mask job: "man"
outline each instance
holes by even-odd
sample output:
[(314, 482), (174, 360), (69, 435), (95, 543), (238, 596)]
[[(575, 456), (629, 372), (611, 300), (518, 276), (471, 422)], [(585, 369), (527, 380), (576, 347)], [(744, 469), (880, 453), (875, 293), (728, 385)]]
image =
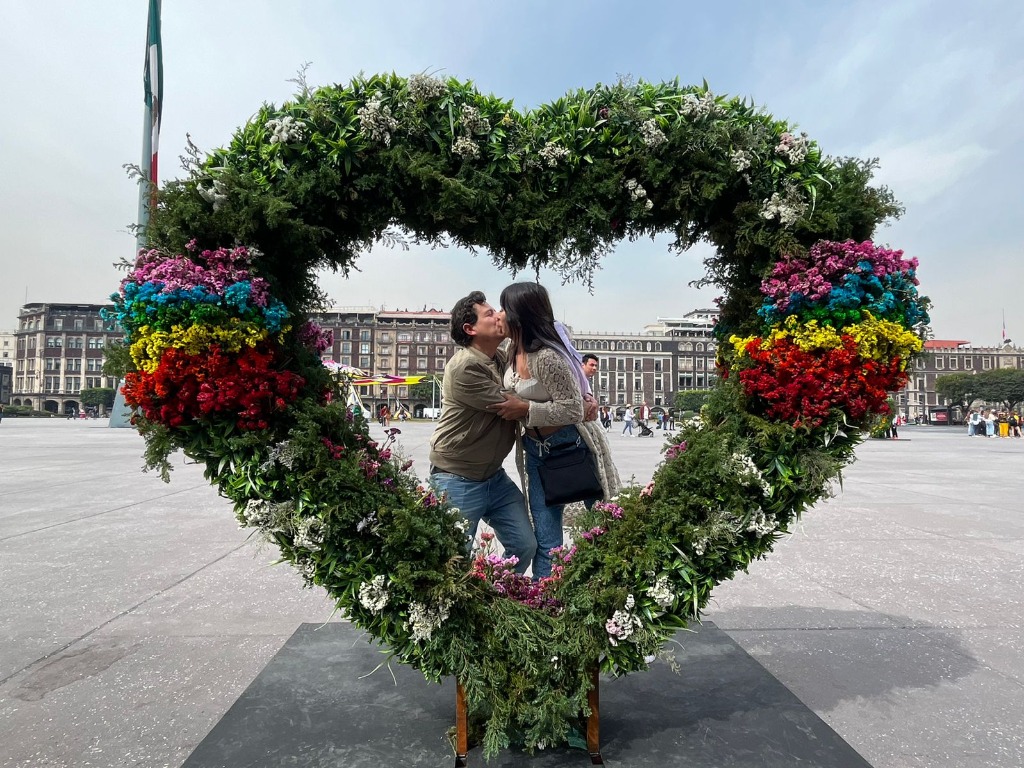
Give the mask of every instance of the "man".
[(582, 369), (587, 379), (592, 379), (598, 371), (599, 363), (597, 356), (591, 353), (587, 353), (582, 356)]
[(533, 560), (537, 544), (522, 492), (501, 466), (515, 444), (517, 423), (487, 408), (508, 401), (502, 413), (509, 414), (509, 408), (519, 408), (518, 418), (526, 416), (530, 408), (527, 402), (502, 392), (502, 378), (506, 363), (505, 353), (499, 347), (507, 335), (502, 315), (488, 304), (483, 293), (476, 291), (459, 300), (451, 312), (451, 337), (460, 348), (446, 365), (442, 391), (443, 409), (432, 439), (429, 453), (431, 481), (437, 490), (447, 493), (449, 503), (458, 508), (470, 524), (469, 535), (473, 541), (480, 520), (487, 522), (495, 531), (508, 556), (518, 557), (516, 571), (523, 574)]

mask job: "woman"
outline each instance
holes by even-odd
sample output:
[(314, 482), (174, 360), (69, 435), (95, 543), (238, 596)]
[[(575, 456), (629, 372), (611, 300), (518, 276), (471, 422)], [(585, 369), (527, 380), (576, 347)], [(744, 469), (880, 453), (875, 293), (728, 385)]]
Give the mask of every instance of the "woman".
[[(567, 335), (557, 327), (547, 290), (539, 284), (525, 282), (511, 284), (501, 293), (500, 302), (511, 343), (508, 366), (503, 383), (520, 398), (529, 402), (529, 413), (523, 421), (522, 446), (525, 457), (528, 507), (533, 520), (538, 545), (533, 564), (533, 575), (536, 580), (551, 574), (550, 550), (563, 544), (562, 520), (564, 505), (547, 506), (538, 470), (551, 451), (583, 440), (596, 459), (604, 498), (609, 500), (619, 490), (619, 479), (603, 434), (595, 418), (596, 404), (584, 401), (584, 393), (588, 391), (585, 377)], [(590, 419), (585, 418), (585, 411), (590, 411)]]

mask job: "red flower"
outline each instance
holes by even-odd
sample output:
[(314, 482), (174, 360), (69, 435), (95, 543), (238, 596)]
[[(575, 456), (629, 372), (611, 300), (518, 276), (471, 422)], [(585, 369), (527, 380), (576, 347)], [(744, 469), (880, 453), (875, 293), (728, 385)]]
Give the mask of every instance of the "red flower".
[(165, 351), (156, 370), (152, 373), (136, 372), (127, 374), (123, 390), (127, 404), (140, 409), (145, 418), (172, 427), (225, 416), (232, 418), (240, 429), (266, 429), (273, 413), (283, 411), (297, 396), (305, 381), (295, 373), (276, 370), (275, 350), (271, 347), (247, 348), (236, 354), (224, 353), (214, 344), (206, 355), (190, 355), (175, 349)]

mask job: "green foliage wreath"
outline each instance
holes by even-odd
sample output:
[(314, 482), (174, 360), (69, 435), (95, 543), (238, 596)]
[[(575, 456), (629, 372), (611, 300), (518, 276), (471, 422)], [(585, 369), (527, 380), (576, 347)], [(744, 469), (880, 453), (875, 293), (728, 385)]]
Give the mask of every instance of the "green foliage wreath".
[[(577, 91), (528, 113), (455, 79), (390, 75), (301, 92), (282, 107), (264, 106), (224, 147), (196, 160), (189, 175), (161, 190), (148, 234), (153, 249), (141, 253), (114, 298), (131, 354), (124, 393), (147, 440), (147, 465), (167, 471), (166, 456), (177, 448), (206, 465), (207, 476), (235, 505), (239, 521), (274, 542), (309, 584), (324, 587), (351, 620), (431, 680), (455, 675), (465, 686), (470, 708), (486, 720), (484, 750), (490, 755), (514, 739), (530, 748), (564, 740), (570, 723), (585, 709), (589, 665), (617, 675), (646, 668), (673, 632), (698, 618), (714, 587), (769, 551), (803, 511), (825, 495), (917, 351), (927, 302), (916, 295), (915, 261), (867, 242), (878, 223), (901, 212), (888, 190), (870, 186), (872, 162), (826, 158), (809, 138), (745, 102), (677, 83), (623, 83)], [(514, 271), (548, 266), (584, 282), (617, 241), (673, 232), (677, 251), (703, 240), (716, 247), (702, 282), (724, 289), (718, 333), (721, 382), (698, 417), (672, 442), (649, 487), (633, 487), (583, 515), (552, 579), (537, 585), (517, 579), (500, 557), (467, 557), (461, 516), (417, 481), (392, 444), (372, 441), (364, 419), (345, 408), (345, 384), (319, 362), (328, 340), (307, 318), (321, 303), (314, 272), (324, 266), (347, 272), (360, 252), (377, 242), (405, 238), (485, 249), (498, 266)]]

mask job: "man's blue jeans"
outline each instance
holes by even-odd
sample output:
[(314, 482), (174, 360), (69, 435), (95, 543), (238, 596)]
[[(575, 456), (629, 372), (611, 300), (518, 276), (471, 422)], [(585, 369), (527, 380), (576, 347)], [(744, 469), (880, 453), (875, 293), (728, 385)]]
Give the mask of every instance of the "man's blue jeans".
[(494, 530), (505, 551), (504, 557), (516, 556), (519, 562), (514, 570), (522, 575), (530, 565), (537, 550), (537, 541), (527, 513), (524, 497), (518, 486), (510, 479), (503, 468), (482, 482), (445, 472), (436, 472), (430, 475), (430, 481), (437, 491), (446, 493), (450, 504), (459, 509), (464, 517), (470, 522), (469, 541), (474, 542), (478, 525), (481, 519), (488, 523)]

